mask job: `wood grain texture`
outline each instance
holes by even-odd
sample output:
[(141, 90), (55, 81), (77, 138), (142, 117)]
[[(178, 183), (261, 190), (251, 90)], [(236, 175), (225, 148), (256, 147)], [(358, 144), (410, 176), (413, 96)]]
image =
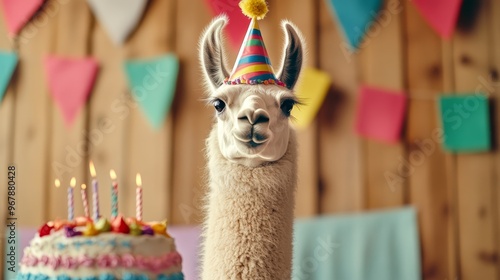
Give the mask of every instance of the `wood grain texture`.
[[(138, 105), (131, 112), (126, 121), (127, 129), (125, 136), (126, 141), (124, 155), (124, 170), (120, 200), (125, 205), (124, 214), (135, 216), (135, 182), (136, 172), (141, 174), (144, 188), (143, 195), (144, 204), (143, 209), (145, 220), (162, 220), (170, 218), (170, 212), (172, 169), (173, 118), (171, 112), (160, 129), (153, 129)], [(125, 57), (132, 59), (146, 59), (163, 55), (173, 51), (174, 44), (172, 40), (175, 30), (175, 3), (171, 1), (154, 0), (150, 2), (148, 7), (139, 26), (125, 46)]]
[[(498, 223), (495, 210), (496, 201), (494, 180), (498, 172), (495, 168), (493, 153), (475, 153), (473, 154), (458, 154), (456, 158), (456, 172), (458, 197), (459, 235), (461, 279), (498, 279), (497, 251), (497, 237), (495, 233)], [(472, 24), (465, 29), (461, 29), (455, 36), (453, 42), (454, 77), (455, 90), (457, 94), (474, 93), (479, 83), (481, 77), (488, 78), (492, 50), (489, 41), (489, 29), (488, 12), (491, 7), (491, 1), (480, 1), (478, 9), (478, 13)]]
[[(67, 218), (67, 191), (71, 177), (75, 177), (77, 182), (74, 192), (75, 217), (84, 215), (80, 191), (81, 184), (86, 182), (88, 170), (87, 159), (87, 151), (88, 145), (86, 137), (88, 109), (84, 105), (77, 114), (71, 127), (67, 126), (64, 122), (61, 110), (53, 100), (52, 104), (50, 132), (49, 164), (50, 168), (45, 183), (40, 184), (48, 195), (46, 204), (49, 208), (47, 219), (62, 218)], [(55, 49), (49, 54), (61, 57), (78, 58), (88, 57), (90, 51), (88, 45), (90, 37), (92, 21), (90, 10), (84, 0), (75, 0), (59, 7), (60, 11), (49, 19), (56, 23)], [(61, 187), (57, 190), (53, 184), (56, 177), (61, 181)], [(55, 165), (64, 167), (56, 168)]]
[[(500, 95), (500, 0), (464, 1), (466, 8), (461, 16), (458, 30), (451, 40), (443, 40), (429, 26), (410, 1), (388, 0), (358, 52), (352, 53), (347, 49), (343, 33), (325, 0), (269, 0), (270, 13), (261, 23), (264, 38), (274, 67), (279, 68), (284, 39), (279, 22), (288, 18), (302, 30), (308, 45), (308, 64), (328, 73), (334, 82), (315, 121), (309, 128), (299, 132), (299, 185), (297, 196), (296, 216), (301, 217), (399, 206), (408, 203), (417, 207), (422, 253), (423, 279), (441, 280), (500, 279), (498, 256), (500, 249), (500, 189), (500, 153), (498, 148)], [(150, 220), (169, 218), (172, 224), (199, 224), (203, 218), (201, 207), (205, 189), (205, 140), (213, 121), (213, 109), (205, 105), (197, 49), (199, 35), (213, 17), (204, 0), (186, 1), (150, 0), (140, 24), (123, 46), (113, 44), (103, 26), (92, 14), (84, 0), (48, 0), (44, 7), (25, 27), (15, 42), (7, 37), (3, 20), (0, 12), (0, 50), (18, 50), (20, 62), (11, 84), (0, 104), (0, 179), (4, 181), (7, 164), (17, 166), (17, 191), (19, 226), (39, 227), (45, 220), (66, 216), (66, 190), (54, 190), (53, 181), (58, 176), (66, 187), (72, 175), (89, 185), (88, 159), (92, 159), (96, 166), (100, 183), (101, 213), (108, 217), (110, 212), (110, 168), (116, 169), (120, 186), (120, 211), (131, 217), (135, 212), (135, 173), (141, 172), (144, 184), (144, 218)], [(450, 154), (442, 151), (436, 101), (438, 93), (472, 93), (478, 88), (491, 96), (495, 147), (492, 152), (473, 154)], [(153, 129), (129, 92), (122, 64), (128, 59), (145, 59), (175, 51), (181, 63), (177, 92), (171, 112), (159, 130)], [(88, 103), (71, 128), (65, 128), (59, 109), (49, 94), (42, 59), (49, 53), (77, 57), (92, 55), (100, 62), (98, 77)], [(353, 132), (360, 83), (396, 90), (405, 90), (410, 98), (403, 142), (393, 146), (361, 138)], [(401, 185), (391, 190), (384, 175), (387, 170), (403, 176)], [(70, 166), (61, 177), (53, 170), (55, 161)], [(230, 68), (238, 51), (226, 46)], [(82, 214), (79, 192), (75, 192), (76, 215)], [(410, 162), (410, 171), (404, 174), (404, 164)], [(0, 217), (5, 217), (5, 208), (0, 206)], [(404, 7), (401, 12), (395, 3)]]
[[(44, 56), (56, 49), (57, 20), (54, 20), (56, 16), (45, 13), (39, 13), (27, 25), (19, 35), (19, 61), (16, 84), (16, 104), (14, 120), (14, 131), (13, 162), (18, 168), (17, 192), (18, 206), (17, 213), (20, 226), (37, 226), (41, 224), (47, 219), (49, 207), (47, 203), (48, 196), (46, 183), (49, 181), (51, 136), (52, 120), (51, 116), (54, 109), (53, 101), (48, 90), (43, 68), (43, 60)], [(55, 0), (47, 3), (56, 5)]]
[[(402, 18), (403, 6), (402, 1), (396, 0), (387, 0), (378, 17), (367, 30), (367, 35), (360, 47), (360, 59), (361, 83), (371, 86), (392, 90), (402, 90), (405, 82), (403, 67), (404, 58), (403, 37), (403, 25)], [(366, 192), (366, 207), (371, 208), (378, 208), (397, 207), (403, 205), (407, 188), (404, 182), (396, 186), (388, 178), (390, 174), (398, 174), (398, 165), (406, 159), (405, 147), (402, 141), (393, 145), (367, 139), (362, 141), (364, 149), (363, 158), (365, 169), (364, 185)]]
[[(442, 61), (442, 42), (437, 33), (428, 26), (416, 9), (411, 3), (405, 2), (405, 38), (407, 42), (406, 49), (406, 65), (408, 92), (410, 99), (408, 115), (406, 139), (408, 144), (410, 159), (414, 158), (412, 168), (407, 174), (403, 173), (409, 192), (409, 202), (418, 209), (422, 253), (423, 279), (453, 279), (457, 277), (456, 265), (449, 264), (456, 261), (454, 251), (450, 250), (456, 240), (456, 227), (455, 220), (456, 216), (455, 201), (451, 191), (452, 186), (447, 178), (456, 175), (446, 168), (446, 155), (440, 148), (442, 137), (439, 137), (441, 130), (439, 124), (435, 100), (438, 94), (444, 90), (444, 80)], [(435, 172), (441, 168), (442, 172)]]
[[(111, 214), (111, 189), (112, 181), (109, 174), (111, 168), (117, 173), (120, 191), (119, 196), (122, 213), (128, 215), (134, 215), (134, 205), (125, 206), (124, 195), (130, 196), (135, 181), (127, 181), (131, 176), (126, 178), (125, 168), (129, 159), (126, 143), (128, 142), (127, 127), (131, 112), (137, 105), (130, 94), (123, 69), (123, 63), (126, 57), (124, 48), (114, 44), (102, 24), (94, 18), (90, 44), (91, 55), (99, 61), (99, 74), (95, 84), (93, 92), (89, 100), (88, 146), (89, 153), (88, 158), (93, 161), (96, 169), (99, 186), (100, 214), (108, 218)], [(91, 184), (89, 171), (87, 167), (88, 184)]]
[[(199, 69), (198, 54), (198, 41), (202, 31), (211, 20), (211, 16), (205, 3), (201, 0), (194, 1), (178, 1), (176, 7), (176, 31), (175, 50), (180, 59), (181, 65), (177, 98), (174, 102), (173, 114), (175, 121), (173, 143), (175, 147), (186, 147), (174, 149), (173, 156), (173, 172), (172, 215), (172, 222), (178, 224), (197, 224), (202, 221), (201, 200), (204, 193), (205, 179), (205, 158), (204, 153), (205, 141), (212, 123), (214, 116), (213, 108), (209, 108), (202, 100), (205, 96), (202, 86), (201, 74)], [(201, 8), (192, 9), (193, 5)]]
[(332, 13), (325, 1), (320, 1), (318, 45), (320, 60), (318, 66), (330, 74), (333, 80), (333, 84), (318, 115), (318, 142), (319, 186), (320, 190), (318, 203), (321, 213), (348, 212), (362, 210), (365, 204), (363, 157), (363, 152), (360, 139), (353, 132), (357, 94), (357, 84), (359, 72), (357, 68), (357, 56), (347, 51), (343, 35), (333, 18)]
[[(495, 178), (495, 184), (494, 188), (495, 200), (494, 206), (496, 207), (495, 220), (499, 222), (500, 216), (500, 208), (497, 206), (500, 201), (500, 176), (497, 174), (500, 167), (500, 153), (498, 143), (499, 138), (500, 140), (500, 131), (498, 128), (500, 124), (500, 116), (499, 112), (500, 106), (500, 80), (498, 74), (500, 70), (500, 1), (492, 1), (489, 11), (489, 22), (492, 54), (490, 69), (487, 81), (490, 86), (492, 97), (492, 103), (493, 113), (492, 115), (493, 139), (496, 139), (494, 152), (495, 162), (495, 167), (496, 173), (494, 170)], [(498, 237), (500, 232), (500, 223), (497, 222), (494, 234), (496, 237), (496, 250), (497, 256), (500, 251), (500, 241)]]

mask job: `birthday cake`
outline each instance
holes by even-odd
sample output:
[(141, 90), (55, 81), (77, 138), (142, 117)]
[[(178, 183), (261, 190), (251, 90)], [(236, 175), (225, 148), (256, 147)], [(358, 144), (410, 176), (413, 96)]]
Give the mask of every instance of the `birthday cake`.
[(20, 264), (20, 272), (17, 279), (51, 279), (112, 280), (116, 279), (131, 280), (155, 279), (168, 280), (180, 280), (184, 278), (181, 269), (181, 257), (176, 250), (174, 239), (169, 236), (166, 230), (166, 223), (155, 222), (151, 223), (139, 222), (135, 219), (128, 219), (118, 216), (111, 222), (101, 217), (95, 224), (90, 218), (83, 219), (81, 218), (71, 222), (63, 221), (50, 222), (42, 226), (30, 244), (24, 251), (24, 255)]
[[(93, 218), (90, 218), (90, 213), (85, 184), (82, 184), (81, 194), (85, 216), (74, 218), (74, 190), (76, 183), (76, 178), (72, 177), (68, 193), (68, 220), (59, 219), (46, 223), (40, 228), (28, 247), (24, 250), (24, 254), (20, 264), (20, 269), (17, 279), (40, 280), (144, 280), (150, 279), (167, 280), (184, 280), (181, 268), (182, 259), (176, 248), (174, 240), (167, 232), (167, 222), (144, 222), (142, 218), (142, 181), (139, 173), (136, 177), (136, 218), (125, 218), (118, 212), (118, 186), (114, 170), (110, 170), (110, 176), (113, 181), (111, 195), (111, 219), (109, 220), (99, 214), (99, 189), (94, 166), (90, 161), (90, 171), (92, 176), (93, 202)], [(60, 188), (60, 181), (56, 178), (55, 183), (56, 187)]]

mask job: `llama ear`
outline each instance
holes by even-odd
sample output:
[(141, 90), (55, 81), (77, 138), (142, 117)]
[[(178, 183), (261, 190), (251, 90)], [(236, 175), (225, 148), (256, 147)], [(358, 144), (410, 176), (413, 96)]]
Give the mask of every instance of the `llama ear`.
[(226, 69), (223, 55), (222, 46), (221, 34), (223, 27), (227, 24), (228, 20), (226, 16), (220, 16), (213, 20), (203, 33), (200, 43), (199, 52), (200, 61), (206, 84), (213, 90), (214, 90), (221, 86), (225, 78), (228, 77), (228, 72)]
[(292, 89), (295, 85), (298, 79), (300, 72), (302, 68), (304, 52), (304, 45), (301, 33), (293, 24), (287, 21), (283, 21), (282, 27), (286, 35), (286, 41), (283, 58), (282, 66), (278, 74), (278, 79), (279, 79), (286, 84), (287, 88)]

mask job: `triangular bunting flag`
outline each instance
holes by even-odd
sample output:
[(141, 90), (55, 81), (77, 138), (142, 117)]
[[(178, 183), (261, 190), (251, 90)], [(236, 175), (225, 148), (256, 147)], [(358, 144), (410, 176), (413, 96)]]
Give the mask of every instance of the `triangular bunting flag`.
[(130, 60), (125, 62), (125, 72), (127, 76), (130, 89), (135, 99), (141, 107), (150, 123), (156, 128), (160, 128), (169, 110), (174, 98), (179, 67), (179, 63), (177, 57), (171, 53), (157, 58), (145, 60)]
[(142, 16), (147, 4), (147, 0), (87, 0), (95, 15), (106, 30), (114, 43), (118, 45), (122, 45), (130, 34), (134, 31)]
[(337, 19), (350, 46), (353, 50), (358, 48), (366, 32), (376, 18), (378, 13), (382, 7), (383, 0), (327, 0)]
[(238, 5), (239, 1), (219, 0), (206, 0), (214, 15), (226, 14), (230, 20), (224, 29), (228, 36), (229, 41), (232, 47), (236, 50), (238, 50), (245, 36), (248, 27), (251, 20), (242, 13), (240, 8)]
[(54, 56), (48, 56), (45, 60), (45, 69), (50, 92), (61, 111), (66, 125), (71, 126), (77, 114), (84, 105), (93, 87), (98, 68), (98, 64), (96, 60), (92, 58), (66, 58)]
[(8, 85), (11, 79), (13, 73), (17, 65), (18, 61), (18, 57), (15, 53), (11, 52), (4, 52), (0, 51), (0, 103), (5, 93)]
[(4, 16), (9, 34), (9, 35), (13, 36), (19, 33), (22, 28), (30, 19), (41, 6), (44, 2), (44, 0), (1, 0), (2, 7), (4, 12)]
[(295, 120), (294, 124), (299, 128), (306, 128), (314, 119), (323, 102), (327, 92), (331, 84), (331, 78), (327, 73), (313, 68), (306, 68), (302, 71), (300, 80), (297, 86), (296, 93), (297, 97), (305, 104), (293, 109), (292, 114)]
[(412, 0), (419, 11), (425, 19), (443, 38), (448, 39), (452, 36), (454, 30), (456, 25), (462, 1), (463, 0), (441, 0), (437, 1), (433, 0)]

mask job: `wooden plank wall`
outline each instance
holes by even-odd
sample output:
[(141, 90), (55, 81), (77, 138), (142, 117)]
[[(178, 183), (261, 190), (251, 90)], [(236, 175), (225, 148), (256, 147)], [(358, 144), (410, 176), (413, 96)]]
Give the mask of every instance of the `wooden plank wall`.
[[(308, 43), (308, 65), (328, 72), (334, 81), (316, 120), (309, 128), (298, 132), (300, 144), (299, 181), (296, 216), (300, 217), (395, 207), (411, 204), (418, 209), (424, 279), (499, 279), (500, 188), (500, 154), (498, 150), (499, 129), (494, 128), (496, 149), (489, 153), (456, 155), (446, 153), (440, 148), (442, 137), (436, 110), (436, 98), (443, 92), (459, 94), (483, 91), (491, 98), (493, 125), (499, 125), (500, 17), (500, 2), (492, 0), (465, 1), (459, 27), (451, 40), (443, 40), (426, 23), (410, 1), (386, 0), (382, 11), (358, 51), (352, 54), (346, 49), (342, 32), (332, 16), (330, 8), (324, 0), (269, 0), (271, 12), (261, 25), (271, 59), (276, 68), (280, 65), (283, 36), (279, 24), (282, 19), (290, 19), (301, 29)], [(88, 160), (94, 160), (101, 185), (101, 212), (110, 212), (110, 168), (116, 169), (120, 186), (120, 204), (123, 214), (134, 214), (135, 173), (140, 172), (144, 176), (145, 219), (169, 219), (172, 224), (199, 224), (203, 218), (201, 203), (204, 193), (204, 141), (213, 120), (213, 110), (200, 101), (204, 96), (197, 59), (197, 45), (199, 36), (212, 17), (204, 1), (151, 0), (141, 22), (124, 46), (115, 46), (84, 0), (49, 0), (15, 41), (6, 36), (4, 22), (0, 19), (0, 50), (15, 50), (20, 55), (20, 63), (0, 107), (0, 174), (4, 174), (8, 164), (15, 164), (18, 169), (18, 216), (22, 226), (38, 226), (45, 220), (66, 215), (65, 190), (52, 187), (57, 176), (66, 187), (72, 175), (89, 184)], [(125, 59), (148, 59), (168, 52), (177, 53), (181, 66), (176, 97), (168, 118), (159, 130), (152, 129), (140, 109), (130, 96), (123, 70)], [(65, 128), (59, 110), (50, 97), (43, 70), (43, 59), (48, 54), (73, 57), (94, 56), (99, 62), (99, 72), (95, 87), (86, 107), (79, 113), (72, 128)], [(400, 143), (390, 145), (358, 137), (353, 130), (360, 84), (405, 91), (409, 101), (404, 134)], [(386, 172), (398, 173), (402, 180), (395, 186), (387, 182)], [(63, 174), (57, 174), (53, 167), (56, 162), (72, 167)], [(232, 64), (237, 52), (227, 45), (228, 60)], [(236, 0), (219, 0), (235, 6)], [(82, 212), (77, 196), (77, 214)], [(2, 206), (0, 215), (6, 215)]]

